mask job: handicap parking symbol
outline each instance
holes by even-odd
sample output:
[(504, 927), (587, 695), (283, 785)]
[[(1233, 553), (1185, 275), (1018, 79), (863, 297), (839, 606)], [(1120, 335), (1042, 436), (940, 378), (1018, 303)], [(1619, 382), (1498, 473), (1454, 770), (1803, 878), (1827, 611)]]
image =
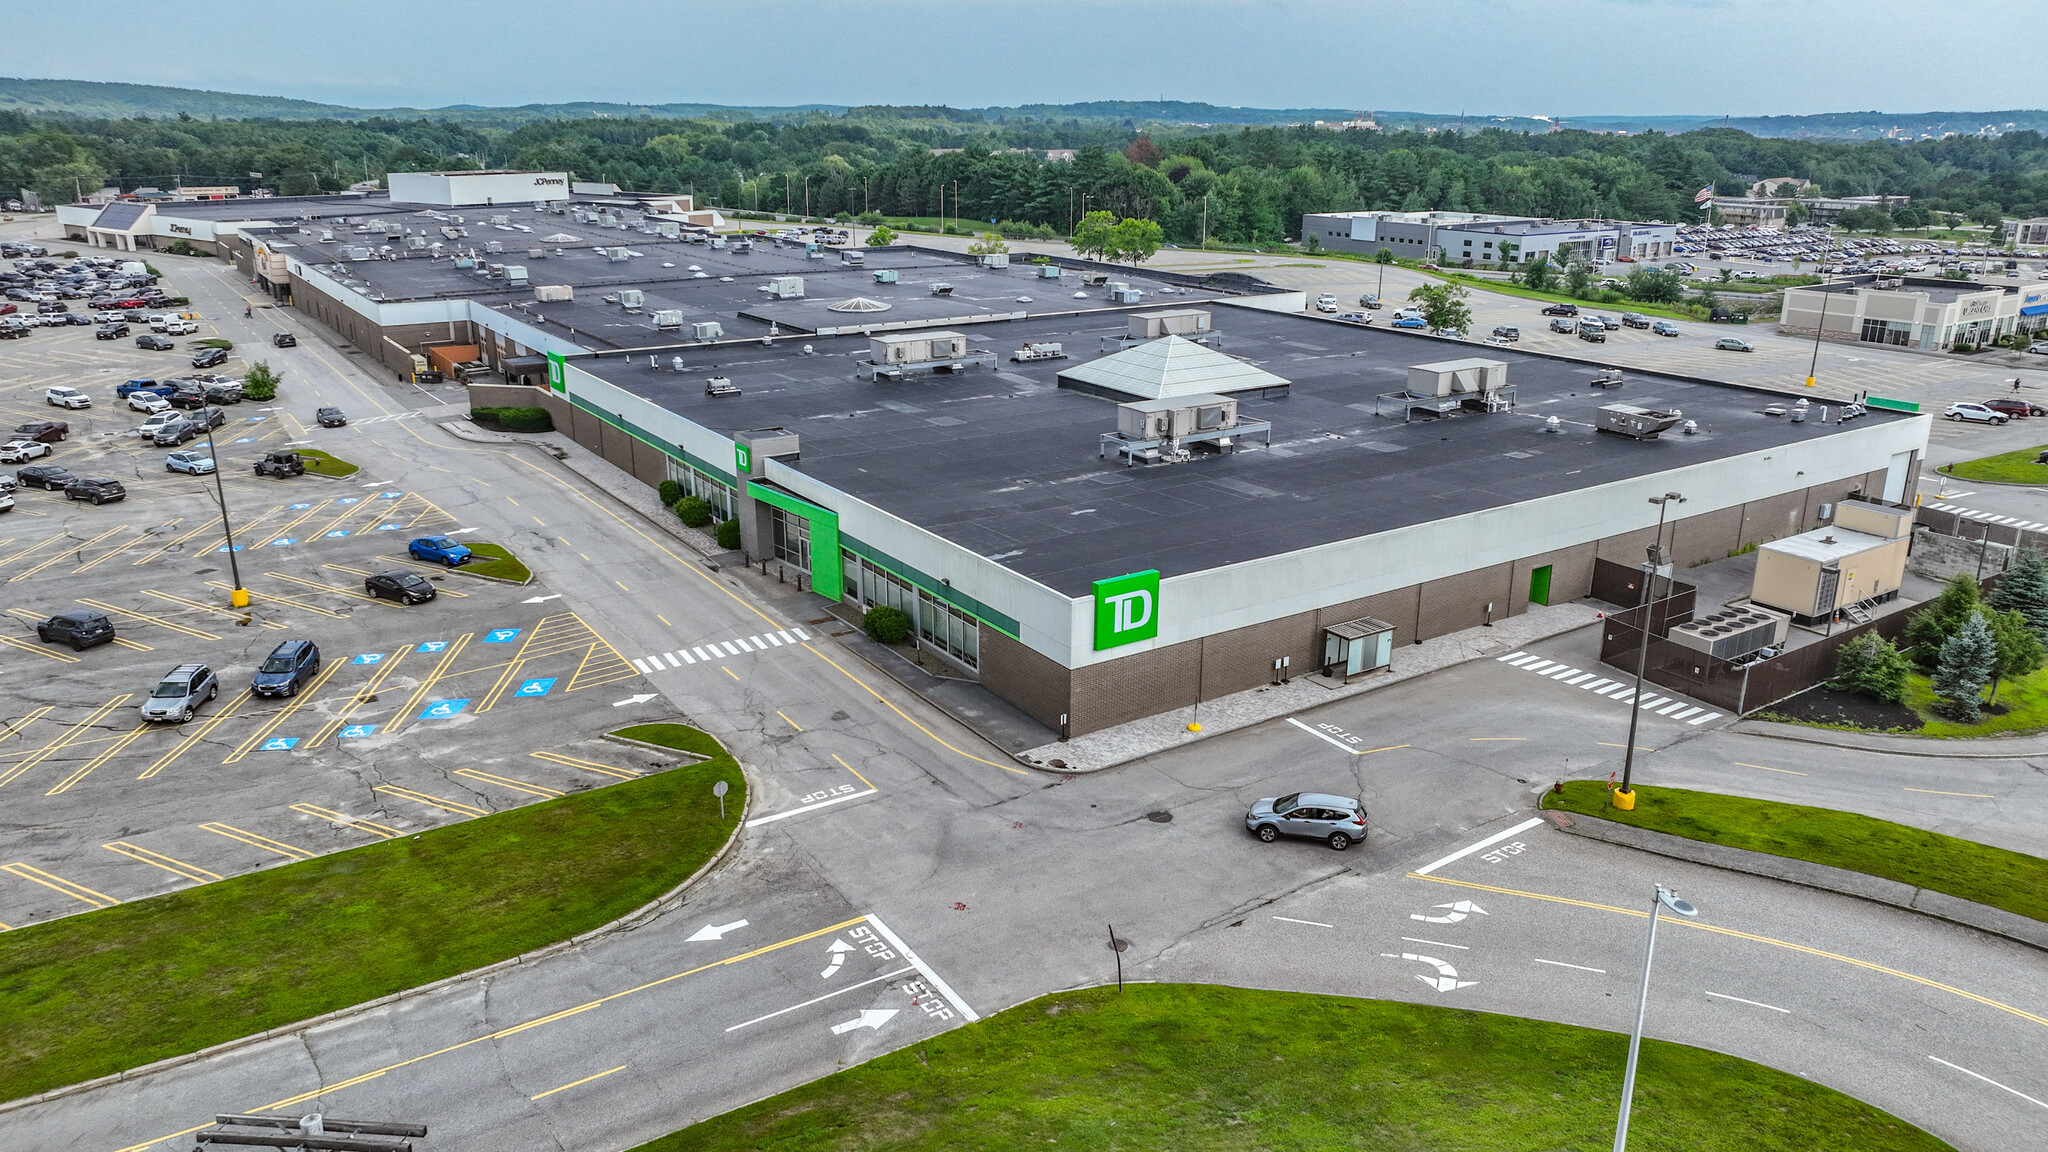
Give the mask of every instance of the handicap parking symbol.
[(339, 505), (351, 505), (361, 499), (357, 497), (340, 498), (335, 502)]
[(299, 742), (299, 738), (293, 737), (277, 737), (266, 741), (261, 747), (261, 751), (289, 751)]
[(538, 697), (545, 696), (557, 680), (554, 678), (524, 680), (514, 695), (521, 697)]
[(383, 531), (400, 530), (405, 526), (398, 523), (387, 523), (378, 525), (376, 530)]
[(383, 658), (383, 654), (375, 653), (358, 654), (350, 663), (357, 665), (372, 665), (380, 662)]
[(398, 499), (404, 496), (404, 492), (386, 492), (381, 494), (380, 499)]
[(253, 441), (253, 437), (242, 437), (237, 439), (233, 442), (238, 444), (249, 443)]
[(311, 507), (311, 503), (296, 503), (289, 506), (289, 510), (304, 510)]
[(437, 653), (446, 649), (448, 642), (440, 641), (430, 641), (419, 644), (415, 651), (419, 653)]
[(372, 736), (379, 726), (375, 724), (359, 724), (344, 727), (339, 734), (341, 738), (362, 738)]
[(223, 553), (231, 551), (238, 552), (244, 549), (242, 545), (236, 545), (231, 549), (225, 545), (216, 549), (216, 553)]
[(521, 633), (522, 629), (512, 628), (510, 629), (501, 629), (492, 631), (486, 635), (483, 642), (488, 643), (508, 643)]
[(337, 529), (325, 533), (325, 538), (342, 538), (350, 535), (350, 531), (345, 529)]
[(267, 419), (267, 417), (261, 416), (254, 416), (247, 418), (246, 422), (251, 423), (261, 422)]
[(287, 546), (292, 545), (298, 542), (297, 538), (279, 538), (270, 542), (269, 546)]
[(452, 718), (464, 711), (470, 702), (470, 698), (436, 700), (420, 714), (420, 719)]

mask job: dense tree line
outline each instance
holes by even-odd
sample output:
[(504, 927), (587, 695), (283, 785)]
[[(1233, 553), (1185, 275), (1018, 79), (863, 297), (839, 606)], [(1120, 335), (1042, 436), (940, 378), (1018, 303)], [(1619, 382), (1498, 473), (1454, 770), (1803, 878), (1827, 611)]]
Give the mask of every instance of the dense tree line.
[[(2036, 132), (1909, 143), (1842, 143), (1759, 138), (1731, 128), (1623, 137), (1571, 131), (1538, 135), (1491, 129), (1471, 133), (1339, 132), (1283, 127), (1163, 132), (1152, 138), (1108, 121), (978, 123), (943, 108), (890, 108), (770, 120), (560, 119), (515, 126), (455, 124), (437, 120), (97, 120), (0, 113), (0, 189), (34, 188), (47, 199), (66, 199), (74, 187), (261, 183), (284, 195), (338, 190), (394, 170), (499, 167), (563, 169), (637, 190), (694, 191), (704, 203), (760, 211), (961, 217), (964, 231), (989, 220), (1049, 226), (1063, 233), (1091, 210), (1156, 220), (1169, 240), (1267, 241), (1293, 235), (1304, 212), (1368, 208), (1470, 210), (1546, 216), (1694, 220), (1693, 194), (1709, 183), (1730, 194), (1757, 178), (1800, 177), (1833, 195), (1906, 194), (1923, 209), (1969, 214), (2048, 215), (2048, 144)], [(1047, 161), (1047, 149), (1075, 149), (1073, 160)]]

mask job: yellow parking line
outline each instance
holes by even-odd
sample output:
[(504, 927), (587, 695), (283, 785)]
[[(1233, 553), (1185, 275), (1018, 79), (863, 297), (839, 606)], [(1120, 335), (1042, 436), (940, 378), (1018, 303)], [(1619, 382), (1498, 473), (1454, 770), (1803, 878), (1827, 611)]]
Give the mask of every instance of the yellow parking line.
[[(112, 549), (72, 570), (74, 574), (82, 573), (125, 553), (137, 546), (155, 538), (147, 529), (133, 539)], [(184, 518), (178, 517), (166, 522), (162, 527), (168, 529), (176, 526)]]
[(442, 799), (401, 787), (389, 785), (375, 785), (373, 791), (414, 801), (467, 817), (482, 817), (490, 814), (487, 810), (454, 801)]
[(311, 859), (316, 853), (219, 822), (200, 823), (199, 828), (236, 841), (295, 860)]
[(531, 757), (558, 764), (622, 779), (631, 779), (640, 777), (644, 774), (636, 770), (620, 768), (545, 751), (529, 752)]
[[(347, 615), (322, 606), (295, 599), (266, 592), (258, 592), (250, 591), (252, 599), (287, 605), (335, 620), (345, 620)], [(225, 591), (232, 591), (232, 586), (222, 581), (208, 581), (208, 586)]]
[(0, 743), (24, 731), (31, 724), (45, 716), (53, 710), (53, 706), (40, 706), (19, 719), (0, 722)]
[[(445, 573), (448, 569), (442, 565), (431, 565), (393, 558), (384, 558), (389, 562), (396, 563), (421, 570)], [(370, 570), (329, 563), (321, 566), (326, 569), (361, 576), (367, 576), (373, 574)], [(437, 589), (438, 595), (460, 598), (466, 598), (471, 594), (444, 588)]]
[(107, 530), (96, 536), (73, 547), (68, 547), (27, 568), (14, 573), (9, 579), (18, 580), (37, 574), (62, 560), (68, 555), (75, 555), (129, 528), (124, 524)]
[(103, 848), (173, 873), (187, 879), (200, 883), (223, 879), (220, 875), (199, 867), (124, 841), (116, 841), (103, 844)]
[(347, 724), (351, 716), (371, 697), (376, 696), (383, 681), (403, 658), (414, 649), (408, 646), (392, 654), (389, 659), (381, 661), (376, 672), (367, 685), (358, 690), (347, 706), (340, 710), (305, 746), (310, 751)]
[(865, 785), (871, 789), (875, 787), (864, 776), (836, 754), (833, 754), (833, 759), (839, 763), (858, 778)]
[(173, 540), (168, 542), (151, 552), (131, 562), (131, 566), (140, 566), (153, 560), (167, 552), (179, 547), (208, 529), (220, 526), (220, 518), (216, 515)]
[(223, 724), (245, 703), (252, 699), (251, 695), (244, 694), (239, 696), (196, 729), (190, 733), (176, 746), (139, 775), (137, 780), (145, 780), (153, 778), (202, 741), (216, 728)]
[(301, 803), (292, 805), (291, 809), (328, 821), (342, 827), (361, 831), (381, 839), (393, 839), (403, 835), (402, 831), (368, 820), (349, 816), (333, 810), (310, 804)]
[(7, 784), (91, 730), (107, 715), (130, 699), (132, 694), (124, 693), (107, 702), (39, 750), (0, 773), (0, 786)]
[(22, 558), (50, 544), (67, 538), (70, 533), (66, 532), (52, 536), (20, 550), (5, 556), (0, 556), (0, 568), (3, 568), (12, 562)]
[(81, 658), (73, 655), (56, 651), (43, 644), (31, 642), (21, 638), (0, 634), (0, 643), (62, 662), (79, 663)]
[(15, 862), (0, 867), (0, 871), (4, 871), (48, 888), (97, 908), (109, 907), (122, 902), (116, 899), (22, 862)]
[(461, 636), (449, 646), (432, 673), (422, 680), (412, 695), (384, 729), (386, 735), (391, 734), (414, 715), (418, 707), (442, 678), (474, 634), (468, 633)]
[(542, 785), (507, 778), (471, 769), (456, 769), (452, 775), (496, 785), (543, 798), (560, 798), (565, 792)]
[[(217, 607), (152, 589), (141, 589), (141, 594), (183, 606), (198, 611), (230, 617), (238, 622), (250, 618), (246, 611)], [(285, 624), (269, 621), (263, 621), (261, 626), (271, 629), (282, 630), (288, 628)]]
[(307, 510), (297, 517), (275, 530), (264, 534), (272, 538), (279, 538), (288, 536), (292, 530), (305, 521), (318, 513), (330, 504), (332, 500), (324, 499), (315, 503)]
[(279, 726), (313, 698), (344, 665), (342, 661), (336, 660), (325, 667), (312, 683), (299, 693), (295, 699), (249, 737), (222, 761), (223, 766), (239, 762), (252, 750), (260, 745)]
[(131, 650), (147, 652), (157, 650), (152, 646), (144, 644), (122, 637), (115, 636), (111, 642)]
[(356, 600), (393, 606), (389, 602), (377, 597), (347, 589), (340, 589), (318, 581), (310, 580), (281, 573), (267, 571), (262, 574), (270, 578), (281, 580), (313, 590), (342, 596)]
[(171, 630), (195, 639), (215, 641), (222, 639), (219, 635), (197, 629), (137, 610), (123, 608), (106, 602), (88, 598), (79, 598), (76, 602), (98, 609), (111, 615), (121, 616)]
[(58, 795), (67, 791), (108, 760), (123, 750), (151, 728), (147, 721), (140, 723), (134, 728), (116, 740), (106, 749), (78, 769), (70, 776), (46, 792), (46, 796)]

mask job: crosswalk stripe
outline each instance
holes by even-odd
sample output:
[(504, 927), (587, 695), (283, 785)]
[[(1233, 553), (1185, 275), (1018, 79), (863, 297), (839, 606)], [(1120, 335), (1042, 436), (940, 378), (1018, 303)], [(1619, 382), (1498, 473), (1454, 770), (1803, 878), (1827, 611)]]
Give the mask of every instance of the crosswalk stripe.
[(1698, 725), (1719, 717), (1721, 714), (1717, 712), (1707, 712), (1688, 721), (1688, 725)]
[(1546, 674), (1547, 678), (1558, 680), (1581, 671), (1574, 667), (1567, 667), (1559, 671)]
[(1521, 651), (1515, 651), (1497, 658), (1497, 661), (1504, 662), (1513, 660), (1517, 657), (1526, 655), (1526, 653)]
[(1511, 667), (1524, 668), (1529, 668), (1543, 662), (1541, 656), (1534, 654), (1525, 654), (1509, 662)]
[(1620, 703), (1629, 703), (1634, 695), (1633, 690), (1626, 690), (1626, 686), (1623, 686), (1625, 690), (1610, 696), (1609, 698)]
[(723, 650), (723, 654), (731, 656), (740, 654), (740, 650), (730, 641), (722, 643)]
[(683, 661), (687, 664), (693, 664), (697, 662), (695, 657), (687, 650), (678, 650), (677, 655), (680, 655)]
[(635, 658), (630, 661), (634, 666), (638, 670), (643, 674), (648, 674), (651, 670), (643, 660)]
[(1688, 707), (1683, 700), (1679, 700), (1665, 706), (1657, 710), (1659, 715), (1669, 715), (1681, 708)]
[(765, 643), (760, 635), (756, 635), (749, 638), (755, 647), (760, 650), (765, 650), (770, 646)]
[(797, 640), (791, 635), (789, 631), (785, 629), (778, 633), (784, 640), (791, 644), (796, 644)]
[(1614, 686), (1614, 682), (1610, 680), (1602, 678), (1586, 683), (1579, 684), (1580, 689), (1598, 691), (1604, 688)]
[(704, 647), (700, 646), (693, 648), (693, 650), (699, 658), (708, 662), (714, 660), (715, 656), (707, 653)]
[(786, 642), (779, 637), (777, 633), (766, 633), (766, 637), (774, 646), (783, 646)]
[(1653, 708), (1669, 699), (1668, 697), (1664, 697), (1653, 694), (1642, 698), (1642, 707), (1647, 708)]
[(1562, 682), (1568, 685), (1577, 685), (1584, 681), (1593, 678), (1593, 673), (1587, 672)]
[(1995, 518), (1995, 522), (2004, 525), (2010, 525), (2018, 523), (2017, 519), (2013, 517), (2000, 516)]
[(794, 627), (788, 630), (795, 633), (798, 640), (807, 641), (811, 638), (801, 627)]
[(1674, 714), (1670, 717), (1675, 720), (1683, 720), (1692, 715), (1703, 710), (1695, 706), (1689, 706), (1684, 710)]
[(1545, 660), (1537, 663), (1522, 666), (1523, 670), (1539, 673), (1558, 666), (1555, 662)]
[(674, 653), (665, 653), (664, 657), (667, 661), (670, 667), (681, 667), (681, 664)]

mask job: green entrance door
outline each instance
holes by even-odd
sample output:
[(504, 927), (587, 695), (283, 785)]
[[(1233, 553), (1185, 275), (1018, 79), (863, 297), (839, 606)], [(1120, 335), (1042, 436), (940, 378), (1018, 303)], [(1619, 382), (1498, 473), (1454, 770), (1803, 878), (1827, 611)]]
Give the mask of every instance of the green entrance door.
[(1535, 569), (1531, 572), (1529, 590), (1529, 602), (1548, 605), (1549, 601), (1552, 573), (1552, 566), (1547, 565)]

